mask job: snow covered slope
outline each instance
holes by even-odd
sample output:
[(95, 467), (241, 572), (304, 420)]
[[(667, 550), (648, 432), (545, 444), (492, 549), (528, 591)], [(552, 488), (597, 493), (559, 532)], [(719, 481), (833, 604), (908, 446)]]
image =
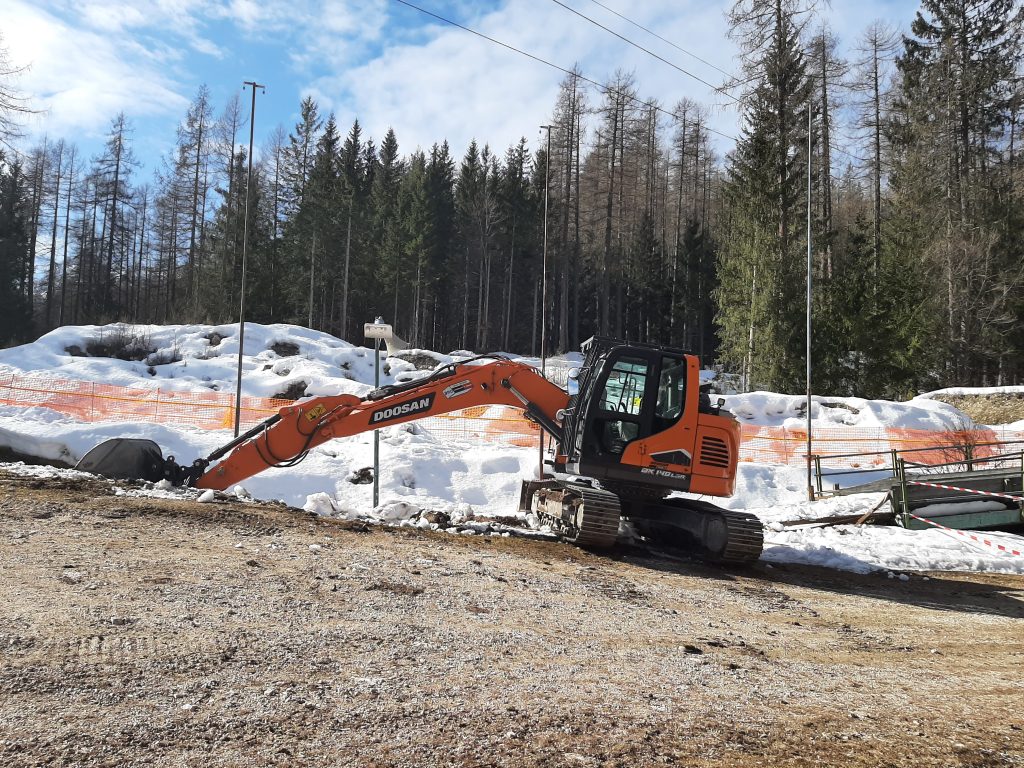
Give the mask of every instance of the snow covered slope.
[[(0, 351), (0, 371), (49, 371), (56, 377), (133, 387), (159, 384), (162, 388), (183, 391), (234, 391), (238, 349), (238, 325), (210, 326), (112, 326), (72, 326), (56, 329), (32, 343)], [(246, 323), (243, 360), (243, 395), (274, 398), (300, 385), (307, 395), (361, 393), (373, 382), (373, 350), (351, 344), (321, 332), (295, 326)], [(409, 380), (418, 375), (413, 361), (392, 358), (382, 369), (382, 384)], [(410, 350), (406, 358), (429, 357), (435, 364), (452, 360), (447, 356)]]
[[(917, 399), (907, 402), (898, 402), (847, 397), (813, 396), (812, 401), (812, 427), (881, 427), (901, 429), (946, 431), (970, 427), (974, 424), (967, 415), (951, 405), (933, 399)], [(761, 392), (753, 392), (744, 394), (724, 396), (725, 405), (742, 423), (802, 429), (806, 426), (806, 396)]]
[[(381, 429), (381, 506), (372, 510), (372, 486), (359, 481), (373, 461), (371, 434), (331, 442), (312, 451), (305, 462), (290, 469), (271, 469), (245, 482), (245, 490), (258, 498), (277, 499), (321, 513), (422, 525), (435, 512), (447, 519), (467, 519), (475, 511), (493, 515), (514, 515), (520, 479), (536, 473), (536, 449), (439, 437), (417, 423)], [(1024, 560), (977, 550), (940, 532), (874, 528), (781, 530), (781, 522), (868, 511), (880, 501), (877, 494), (806, 503), (802, 470), (742, 462), (735, 496), (722, 505), (754, 512), (769, 525), (765, 560), (811, 562), (859, 570), (882, 568), (943, 568), (1024, 571)], [(0, 375), (32, 374), (133, 387), (159, 386), (164, 390), (233, 392), (238, 349), (237, 326), (117, 326), (59, 328), (30, 344), (0, 351)], [(364, 395), (373, 384), (373, 350), (298, 326), (248, 324), (245, 331), (243, 394), (264, 397), (348, 393)], [(48, 409), (0, 406), (0, 445), (22, 453), (73, 463), (95, 444), (112, 437), (149, 437), (183, 462), (207, 454), (230, 439), (231, 432), (147, 423), (80, 422)], [(905, 403), (817, 397), (811, 414), (816, 426), (877, 426), (944, 430), (962, 426), (966, 417), (954, 407), (927, 398)], [(743, 423), (800, 428), (804, 425), (804, 397), (761, 392), (726, 397), (726, 405)], [(382, 366), (381, 383), (409, 381), (469, 353), (443, 354), (426, 350), (407, 350)], [(580, 364), (578, 353), (548, 361), (548, 370), (563, 379), (568, 366)]]

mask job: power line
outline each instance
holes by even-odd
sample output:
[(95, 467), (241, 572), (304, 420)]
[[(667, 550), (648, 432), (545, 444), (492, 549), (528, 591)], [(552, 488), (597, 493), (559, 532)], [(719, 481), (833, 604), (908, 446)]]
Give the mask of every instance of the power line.
[[(614, 93), (622, 96), (632, 102), (641, 106), (656, 110), (678, 121), (678, 115), (661, 107), (653, 101), (645, 101), (629, 94), (621, 89), (616, 89), (587, 77), (576, 71), (570, 70), (477, 31), (418, 6), (408, 0), (395, 0), (395, 1), (445, 23), (463, 30), (488, 41), (593, 85), (606, 94)], [(717, 130), (709, 126), (705, 126), (707, 130), (731, 141), (737, 141), (736, 137)]]
[[(590, 0), (595, 4), (624, 21), (662, 41), (685, 54), (710, 67), (729, 78), (733, 80), (739, 80), (735, 76), (712, 63), (658, 34), (652, 30), (630, 19), (597, 0)], [(727, 87), (735, 87), (740, 83), (735, 83)]]
[[(669, 61), (634, 42), (565, 4), (560, 0), (551, 0), (558, 5), (661, 61), (708, 86), (739, 104), (741, 100), (728, 93), (722, 88), (716, 87)], [(709, 66), (729, 78), (735, 81), (729, 88), (735, 88), (746, 84), (754, 80), (756, 75), (741, 81), (735, 76), (698, 56), (667, 39), (610, 8), (597, 0), (590, 1), (603, 8), (619, 18), (648, 33), (686, 54)], [(860, 162), (866, 161), (830, 143), (829, 148), (833, 151), (851, 158)], [(727, 137), (734, 141), (738, 141), (733, 137)], [(720, 135), (726, 135), (714, 130)]]
[(642, 51), (682, 73), (705, 85), (737, 103), (741, 101), (730, 94), (722, 88), (714, 85), (700, 77), (686, 70), (656, 53), (644, 47), (569, 6), (559, 0), (551, 0), (553, 2), (574, 14), (611, 34), (630, 45)]
[[(575, 77), (598, 88), (603, 93), (620, 95), (633, 103), (646, 108), (655, 110), (677, 121), (680, 117), (675, 113), (665, 109), (653, 101), (647, 101), (631, 95), (621, 89), (617, 89), (587, 77), (579, 72), (565, 68), (533, 54), (491, 37), (471, 28), (427, 10), (407, 0), (394, 0), (397, 2), (444, 23), (463, 30), (483, 39), (571, 76)], [(739, 142), (736, 137), (714, 128), (709, 125), (704, 125), (706, 130), (734, 142)], [(831, 150), (849, 157), (860, 162), (864, 160), (830, 143)]]
[(594, 3), (621, 19), (644, 31), (658, 39), (714, 69), (733, 81), (722, 88), (731, 89), (741, 87), (757, 79), (757, 74), (752, 76), (742, 79), (695, 54), (658, 34), (652, 30), (632, 20), (597, 0), (590, 0)]

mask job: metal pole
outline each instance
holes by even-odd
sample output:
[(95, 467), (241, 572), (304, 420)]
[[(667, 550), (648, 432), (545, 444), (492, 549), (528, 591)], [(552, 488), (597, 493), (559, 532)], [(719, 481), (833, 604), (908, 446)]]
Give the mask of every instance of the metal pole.
[(313, 329), (313, 314), (314, 292), (315, 249), (316, 239), (316, 233), (314, 232), (312, 237), (312, 241), (310, 253), (310, 282), (309, 295), (308, 318), (308, 328)]
[(808, 130), (807, 149), (808, 153), (807, 162), (807, 279), (806, 312), (806, 386), (807, 408), (807, 492), (809, 501), (814, 501), (815, 495), (812, 479), (812, 367), (812, 352), (811, 348), (812, 330), (812, 209), (811, 204), (812, 182), (812, 118), (811, 99), (809, 94), (807, 109), (807, 124)]
[[(373, 477), (373, 506), (375, 510), (379, 504), (379, 430), (375, 429), (373, 432), (373, 452), (374, 456)], [(381, 339), (375, 338), (375, 368), (374, 383), (375, 389), (379, 389), (380, 385), (380, 349)], [(383, 317), (377, 317), (375, 322), (379, 324), (383, 322)]]
[(234, 424), (234, 436), (238, 437), (240, 429), (240, 420), (242, 377), (242, 360), (244, 344), (246, 283), (247, 249), (247, 241), (252, 180), (252, 163), (256, 93), (257, 88), (264, 90), (264, 86), (252, 81), (246, 81), (242, 86), (250, 86), (252, 90), (252, 96), (246, 194), (243, 233), (242, 269), (240, 295), (239, 326), (239, 342), (237, 366)]
[[(545, 125), (540, 127), (547, 130), (545, 169), (544, 215), (543, 227), (541, 319), (541, 371), (543, 377), (546, 373), (546, 326), (547, 304), (547, 258), (548, 224), (549, 181), (551, 125)], [(539, 430), (539, 464), (538, 477), (542, 479), (544, 475), (544, 451), (545, 435), (543, 429)]]

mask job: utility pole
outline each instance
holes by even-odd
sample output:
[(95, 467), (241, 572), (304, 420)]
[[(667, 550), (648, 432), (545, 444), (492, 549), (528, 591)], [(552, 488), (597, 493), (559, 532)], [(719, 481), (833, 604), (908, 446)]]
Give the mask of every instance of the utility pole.
[(316, 232), (314, 232), (312, 238), (312, 242), (310, 250), (310, 282), (308, 306), (308, 328), (313, 329), (314, 299), (314, 285), (315, 263)]
[(252, 193), (252, 158), (253, 152), (256, 93), (257, 88), (264, 92), (266, 87), (253, 81), (246, 81), (242, 85), (251, 87), (252, 93), (246, 195), (244, 213), (242, 267), (240, 295), (239, 326), (239, 342), (237, 366), (234, 424), (234, 434), (236, 438), (239, 434), (240, 424), (242, 373), (242, 361), (244, 342), (246, 283), (247, 251), (250, 211), (250, 201)]
[(807, 127), (808, 131), (807, 148), (808, 155), (807, 160), (807, 265), (806, 326), (806, 361), (807, 455), (807, 492), (809, 501), (814, 501), (815, 495), (812, 477), (812, 370), (811, 344), (812, 334), (812, 166), (812, 100), (809, 94), (807, 109)]
[[(552, 125), (544, 125), (540, 127), (547, 130), (545, 165), (544, 214), (543, 227), (541, 308), (541, 347), (540, 351), (542, 376), (546, 375), (546, 328), (547, 306), (547, 259), (548, 225), (549, 180), (551, 132)], [(544, 479), (544, 449), (545, 437), (543, 429), (539, 429), (539, 462), (538, 479)]]

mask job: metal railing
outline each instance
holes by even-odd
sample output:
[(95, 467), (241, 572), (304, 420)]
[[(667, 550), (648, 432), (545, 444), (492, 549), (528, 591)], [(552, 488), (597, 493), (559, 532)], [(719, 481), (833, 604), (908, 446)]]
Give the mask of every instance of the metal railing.
[[(922, 465), (899, 458), (896, 469), (900, 497), (893, 499), (893, 508), (902, 516), (903, 527), (909, 527), (909, 521), (912, 516), (907, 486), (917, 486), (931, 488), (954, 495), (950, 500), (967, 500), (971, 497), (997, 499), (1015, 502), (1024, 517), (1024, 451), (1000, 454), (978, 459), (959, 460), (936, 464)], [(1006, 470), (1005, 474), (995, 472), (995, 478), (1001, 481), (1002, 492), (995, 492), (978, 488), (964, 487), (972, 481), (963, 476), (974, 473), (987, 470)], [(1021, 483), (1021, 491), (1017, 492), (1009, 488), (1009, 481), (1014, 479), (1014, 472)], [(949, 478), (946, 483), (927, 482), (921, 479), (928, 477), (938, 480)], [(926, 469), (935, 471), (913, 474), (908, 474), (908, 467), (913, 470)], [(979, 463), (993, 465), (979, 468)]]
[[(834, 492), (839, 489), (825, 489), (825, 480), (830, 476), (855, 476), (887, 472), (893, 480), (900, 480), (908, 467), (922, 474), (962, 471), (970, 472), (985, 466), (990, 469), (1001, 468), (993, 465), (1019, 459), (1024, 465), (1024, 440), (1010, 440), (973, 443), (954, 443), (909, 449), (821, 455), (812, 455), (816, 492), (820, 495)], [(916, 456), (927, 457), (937, 454), (942, 458), (955, 457), (948, 461), (914, 461), (907, 458)], [(1014, 445), (1022, 446), (1021, 452), (979, 454), (989, 450), (1004, 449)], [(842, 461), (853, 466), (826, 467), (823, 462)], [(869, 459), (872, 466), (862, 468), (858, 465)]]

